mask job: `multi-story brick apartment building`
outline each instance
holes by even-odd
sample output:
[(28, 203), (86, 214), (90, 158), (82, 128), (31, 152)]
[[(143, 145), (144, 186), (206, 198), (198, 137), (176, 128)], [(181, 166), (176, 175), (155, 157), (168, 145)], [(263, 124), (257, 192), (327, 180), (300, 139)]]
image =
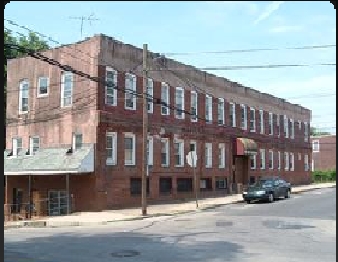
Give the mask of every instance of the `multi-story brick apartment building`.
[[(8, 64), (7, 127), (7, 138), (5, 155), (6, 203), (15, 204), (32, 200), (39, 203), (39, 199), (48, 199), (48, 214), (65, 213), (65, 203), (60, 196), (70, 195), (72, 199), (72, 211), (99, 210), (140, 204), (142, 157), (142, 100), (130, 93), (120, 91), (126, 88), (142, 94), (142, 49), (122, 43), (104, 35), (96, 35), (81, 42), (47, 51), (43, 54), (75, 69), (115, 84), (117, 90), (101, 81), (91, 81), (34, 58), (28, 57), (10, 60)], [(149, 201), (180, 199), (194, 196), (193, 191), (198, 190), (202, 196), (228, 193), (241, 184), (246, 184), (259, 176), (277, 174), (295, 184), (310, 183), (309, 164), (311, 157), (311, 147), (309, 137), (309, 126), (311, 113), (308, 109), (216, 76), (149, 52), (149, 94), (174, 107), (172, 108), (150, 101), (148, 105), (149, 125), (149, 161), (148, 193)], [(191, 150), (196, 150), (198, 157), (196, 172), (199, 181), (198, 188), (194, 189), (193, 170), (185, 161), (185, 155)]]
[(310, 141), (311, 139), (312, 147), (312, 170), (316, 171), (320, 171), (335, 170), (336, 168), (336, 135), (322, 135), (320, 136), (311, 136)]

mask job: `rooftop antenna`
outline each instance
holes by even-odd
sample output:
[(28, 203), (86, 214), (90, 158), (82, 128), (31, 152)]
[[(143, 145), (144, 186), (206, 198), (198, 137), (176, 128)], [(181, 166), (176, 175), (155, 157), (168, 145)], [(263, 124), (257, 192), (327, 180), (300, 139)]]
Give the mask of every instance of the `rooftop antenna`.
[(90, 26), (92, 21), (96, 21), (100, 19), (98, 19), (94, 18), (94, 13), (90, 14), (92, 15), (85, 17), (87, 16), (79, 16), (75, 17), (73, 16), (69, 17), (69, 19), (80, 20), (81, 20), (81, 38), (82, 40), (83, 28), (83, 22), (85, 21), (89, 21)]

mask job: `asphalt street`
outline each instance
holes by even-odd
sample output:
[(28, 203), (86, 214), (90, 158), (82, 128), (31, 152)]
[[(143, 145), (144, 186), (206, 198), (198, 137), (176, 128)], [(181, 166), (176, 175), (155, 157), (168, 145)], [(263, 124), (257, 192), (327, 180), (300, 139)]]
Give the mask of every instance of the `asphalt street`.
[(168, 261), (176, 262), (181, 261), (203, 262), (208, 261), (244, 261), (305, 262), (336, 261), (336, 188), (329, 188), (293, 195), (290, 199), (275, 201), (274, 203), (236, 204), (221, 207), (177, 216), (150, 218), (143, 220), (113, 223), (103, 226), (56, 228), (32, 228), (12, 229), (4, 231), (4, 262), (10, 262), (32, 261), (37, 262), (86, 262), (139, 261), (143, 262)]

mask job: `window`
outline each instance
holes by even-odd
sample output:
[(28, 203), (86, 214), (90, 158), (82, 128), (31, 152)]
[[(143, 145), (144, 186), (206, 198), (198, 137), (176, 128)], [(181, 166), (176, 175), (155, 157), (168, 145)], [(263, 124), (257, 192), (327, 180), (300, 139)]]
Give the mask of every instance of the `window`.
[(250, 130), (251, 132), (255, 132), (256, 127), (255, 114), (255, 109), (251, 107), (250, 108)]
[(164, 115), (169, 115), (170, 113), (169, 107), (170, 105), (170, 89), (167, 83), (163, 82), (161, 84), (161, 101), (163, 104), (161, 106), (161, 114)]
[(125, 161), (125, 165), (135, 165), (135, 139), (135, 135), (130, 133), (125, 133), (124, 138), (124, 145)]
[(309, 126), (307, 122), (304, 122), (304, 141), (307, 142), (308, 142), (309, 130)]
[(153, 113), (153, 80), (149, 78), (147, 80), (147, 105), (148, 113)]
[(285, 138), (288, 138), (289, 136), (289, 130), (288, 119), (286, 115), (284, 115), (284, 130)]
[(220, 125), (224, 125), (225, 121), (225, 114), (224, 109), (225, 111), (224, 104), (224, 100), (223, 98), (219, 98), (218, 101), (218, 124)]
[(294, 124), (294, 120), (292, 119), (290, 119), (291, 131), (290, 138), (292, 139), (296, 138), (293, 136), (295, 135)]
[(304, 169), (305, 171), (309, 171), (309, 157), (306, 153), (304, 156)]
[(298, 153), (298, 160), (299, 162), (302, 158), (301, 153)]
[(117, 163), (117, 133), (115, 132), (107, 132), (106, 137), (106, 149), (107, 155), (106, 164), (109, 165), (116, 165)]
[(177, 178), (177, 192), (191, 192), (193, 190), (192, 179), (193, 178)]
[(215, 182), (215, 186), (216, 190), (222, 190), (226, 189), (227, 185), (227, 179), (225, 178), (220, 177), (216, 177)]
[(243, 130), (247, 130), (247, 110), (245, 105), (241, 104), (241, 127)]
[(181, 87), (176, 87), (175, 94), (175, 101), (176, 113), (175, 117), (178, 119), (184, 119), (185, 115), (184, 114), (184, 89)]
[(312, 151), (315, 152), (319, 152), (319, 140), (313, 140), (312, 145)]
[(148, 160), (148, 165), (151, 166), (153, 165), (153, 138), (152, 136), (148, 136), (147, 152), (148, 152), (147, 156)]
[(302, 128), (302, 124), (301, 120), (298, 120), (298, 130), (300, 131)]
[(288, 152), (284, 152), (284, 156), (285, 166), (285, 170), (289, 170), (289, 165), (290, 167), (289, 160), (289, 153)]
[(211, 191), (212, 189), (212, 179), (210, 178), (204, 178), (200, 179), (200, 187), (201, 191)]
[(164, 138), (162, 139), (161, 140), (161, 165), (165, 167), (169, 166), (169, 139)]
[(208, 123), (212, 123), (212, 100), (213, 100), (212, 96), (208, 95), (206, 95), (205, 112), (205, 116), (207, 124)]
[(206, 168), (211, 168), (212, 166), (212, 143), (206, 143), (205, 146), (205, 156), (206, 164)]
[(220, 143), (219, 146), (219, 168), (225, 168), (225, 145), (224, 143)]
[(49, 78), (47, 77), (39, 77), (38, 80), (37, 97), (43, 97), (48, 95)]
[(271, 150), (269, 150), (269, 169), (273, 169), (273, 151)]
[(172, 178), (167, 178), (161, 177), (159, 180), (160, 193), (163, 194), (170, 194), (172, 191)]
[(249, 184), (251, 185), (255, 184), (255, 179), (256, 181), (255, 176), (250, 176), (249, 179)]
[(191, 121), (193, 122), (197, 122), (197, 118), (198, 102), (198, 96), (196, 91), (191, 91)]
[(189, 150), (190, 151), (198, 152), (197, 151), (197, 145), (196, 141), (190, 141)]
[(236, 127), (236, 110), (235, 103), (230, 103), (230, 107), (229, 111), (230, 110), (229, 114), (230, 118), (230, 124), (232, 127)]
[(250, 167), (252, 170), (256, 169), (256, 155), (250, 155)]
[(269, 135), (273, 135), (273, 113), (270, 112), (269, 115)]
[(276, 119), (277, 123), (277, 127), (278, 137), (280, 137), (280, 116), (281, 115), (277, 114), (277, 121)]
[(82, 146), (82, 134), (73, 134), (72, 148), (75, 149), (73, 150), (80, 149)]
[(278, 170), (282, 169), (281, 168), (281, 153), (282, 152), (278, 151)]
[(20, 114), (25, 113), (27, 113), (29, 109), (29, 84), (28, 80), (24, 80), (20, 82), (19, 89), (19, 112)]
[(14, 213), (20, 213), (21, 209), (23, 205), (23, 190), (18, 188), (13, 188), (12, 195), (12, 201), (11, 212)]
[(266, 163), (265, 164), (266, 160), (265, 153), (265, 149), (260, 149), (261, 167), (260, 165), (261, 169), (265, 169)]
[(294, 153), (290, 153), (290, 171), (294, 171), (294, 166), (295, 168), (294, 163)]
[(22, 138), (14, 138), (12, 141), (12, 146), (13, 156), (17, 156), (19, 153), (20, 152), (22, 151), (23, 147)]
[(126, 88), (125, 97), (125, 109), (130, 110), (136, 110), (136, 92), (137, 88), (136, 87), (136, 83), (137, 79), (135, 75), (127, 73), (125, 75), (125, 90)]
[(61, 107), (66, 107), (71, 105), (72, 103), (73, 84), (73, 74), (70, 72), (62, 72), (61, 78), (62, 76), (61, 85)]
[(32, 154), (36, 152), (40, 147), (40, 138), (37, 136), (32, 137), (30, 139), (30, 143), (29, 150), (30, 154)]
[(106, 70), (106, 85), (105, 89), (106, 93), (105, 102), (106, 104), (112, 106), (116, 106), (117, 104), (117, 71), (116, 71), (109, 67), (107, 67)]
[(264, 112), (263, 110), (259, 110), (259, 117), (260, 121), (259, 119), (260, 129), (260, 134), (264, 134)]
[(174, 141), (174, 148), (175, 166), (178, 167), (183, 167), (184, 165), (184, 141), (182, 140), (178, 140), (178, 139)]
[[(142, 179), (140, 178), (130, 178), (130, 194), (133, 195), (141, 195), (142, 193)], [(149, 178), (147, 178), (146, 185), (146, 190), (147, 196), (149, 193)]]

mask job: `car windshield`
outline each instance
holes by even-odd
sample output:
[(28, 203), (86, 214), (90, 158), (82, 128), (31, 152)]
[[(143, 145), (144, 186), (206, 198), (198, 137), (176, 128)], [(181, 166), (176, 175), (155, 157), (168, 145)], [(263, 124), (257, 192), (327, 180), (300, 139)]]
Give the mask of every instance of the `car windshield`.
[(268, 180), (262, 179), (256, 182), (256, 183), (251, 186), (256, 187), (260, 187), (264, 188), (268, 187), (272, 187), (273, 183), (273, 181), (272, 180)]

